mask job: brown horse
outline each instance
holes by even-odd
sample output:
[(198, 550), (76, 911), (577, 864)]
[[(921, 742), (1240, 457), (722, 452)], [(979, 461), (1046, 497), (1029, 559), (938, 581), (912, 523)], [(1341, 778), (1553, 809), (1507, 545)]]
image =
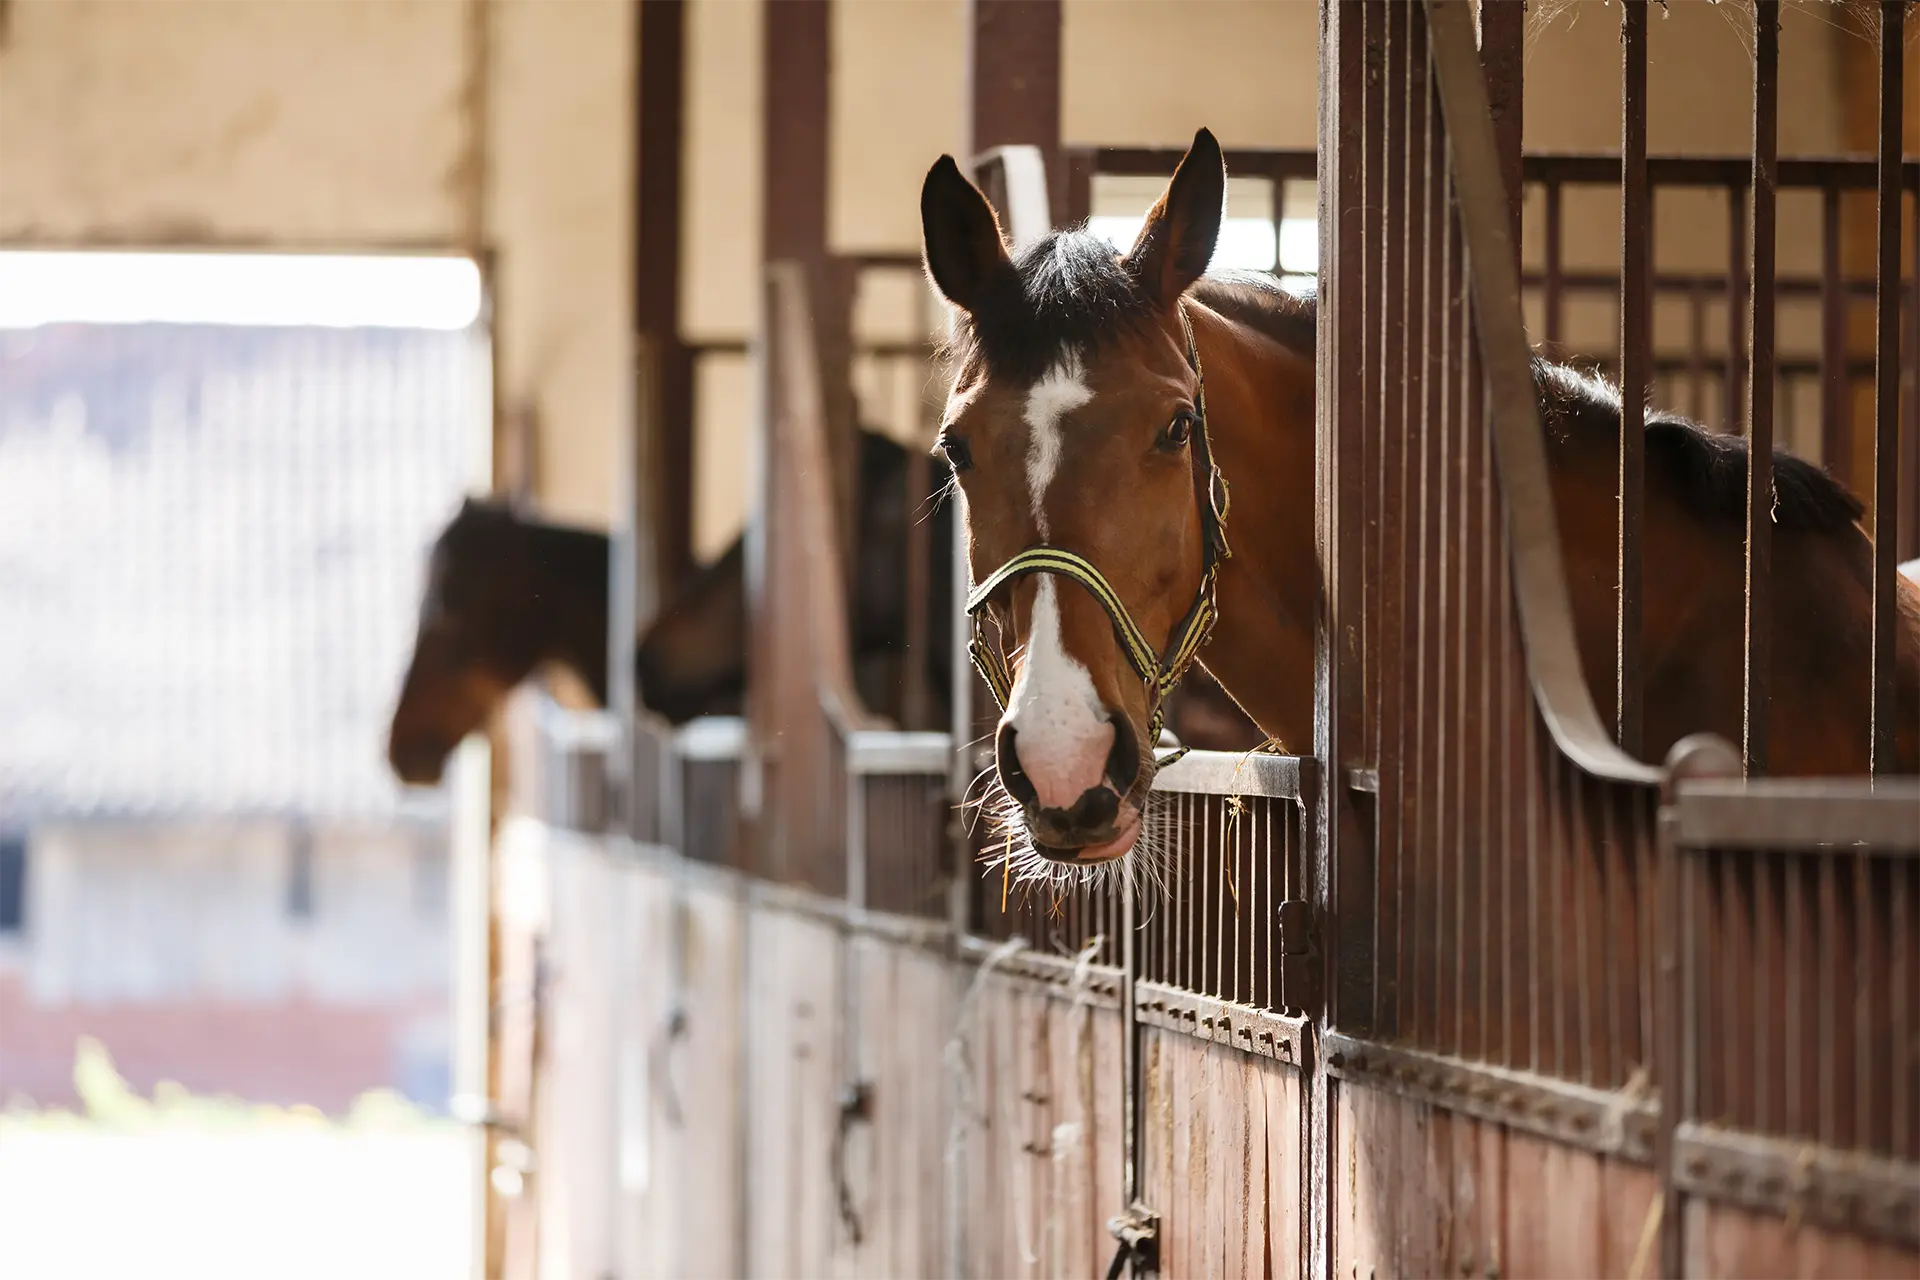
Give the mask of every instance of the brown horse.
[[(996, 740), (998, 775), (1037, 851), (1058, 865), (1102, 864), (1131, 851), (1155, 768), (1149, 737), (1159, 679), (1185, 662), (1213, 595), (1219, 612), (1203, 662), (1261, 728), (1289, 749), (1311, 744), (1319, 577), (1315, 544), (1315, 359), (1313, 306), (1263, 278), (1204, 278), (1222, 218), (1225, 174), (1218, 143), (1203, 129), (1125, 255), (1085, 231), (1060, 231), (1010, 258), (991, 206), (947, 156), (928, 172), (921, 199), (926, 270), (951, 307), (953, 385), (937, 447), (957, 471), (987, 667), (1001, 663), (1006, 708)], [(1684, 734), (1709, 730), (1738, 739), (1741, 722), (1742, 558), (1745, 443), (1657, 414), (1646, 431), (1646, 748), (1656, 760)], [(1865, 772), (1870, 544), (1857, 525), (1859, 503), (1815, 467), (1777, 454), (1771, 772), (1800, 774)], [(1615, 466), (1619, 399), (1600, 384), (1544, 361), (1536, 366), (1581, 648), (1597, 703), (1611, 706)], [(1900, 766), (1920, 764), (1920, 591), (1902, 582), (1898, 681)], [(1221, 509), (1214, 467), (1231, 483), (1230, 558), (1219, 561)]]
[[(507, 693), (544, 661), (569, 669), (603, 706), (607, 698), (608, 540), (603, 534), (528, 520), (497, 504), (468, 501), (433, 547), (416, 646), (390, 729), (389, 760), (399, 777), (412, 784), (437, 783), (447, 756), (463, 737), (486, 723)], [(951, 511), (930, 492), (915, 506), (906, 501), (907, 451), (883, 434), (862, 433), (861, 554), (855, 570), (857, 684), (869, 707), (900, 720), (907, 644), (906, 589), (907, 522), (926, 517), (935, 554), (929, 575), (931, 603), (926, 674), (936, 723), (944, 725), (950, 678)], [(738, 539), (720, 558), (697, 574), (641, 635), (634, 662), (642, 704), (675, 725), (701, 715), (738, 714), (743, 703), (746, 674), (746, 615), (742, 541)], [(1196, 680), (1183, 694), (1173, 728), (1189, 743), (1225, 749), (1256, 745), (1260, 734), (1210, 682)]]

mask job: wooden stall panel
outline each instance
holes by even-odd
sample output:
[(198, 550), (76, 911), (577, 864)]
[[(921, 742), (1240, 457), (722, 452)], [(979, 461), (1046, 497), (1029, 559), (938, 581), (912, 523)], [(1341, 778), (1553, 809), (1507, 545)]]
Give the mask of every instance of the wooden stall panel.
[(672, 1159), (673, 1130), (682, 1109), (667, 1056), (675, 1003), (670, 952), (674, 942), (674, 884), (670, 874), (659, 867), (627, 861), (611, 865), (607, 888), (613, 899), (613, 933), (606, 946), (610, 963), (614, 1109), (608, 1119), (613, 1131), (613, 1232), (621, 1276), (666, 1275), (672, 1267), (685, 1194)]
[(832, 1159), (842, 1077), (841, 939), (837, 930), (820, 921), (769, 908), (752, 908), (746, 920), (745, 1122), (747, 1138), (747, 1275), (775, 1280), (824, 1275), (833, 1269), (834, 1238), (839, 1229)]
[(615, 1271), (616, 1261), (617, 1132), (608, 1119), (617, 1113), (617, 948), (624, 902), (618, 890), (618, 871), (605, 852), (589, 841), (554, 833), (549, 848), (551, 923), (549, 994), (552, 1032), (541, 1069), (544, 1079), (540, 1150), (540, 1274), (566, 1280), (596, 1280)]
[[(892, 1277), (937, 1275), (946, 1272), (946, 1103), (950, 1090), (944, 1051), (954, 1021), (953, 973), (945, 959), (918, 947), (865, 937), (854, 944), (859, 1075), (871, 1088), (869, 1120), (849, 1128), (846, 1149), (848, 1199), (840, 1231), (849, 1257), (848, 1274), (886, 1280)], [(852, 1223), (857, 1223), (861, 1238), (851, 1240)]]
[(1718, 1205), (1695, 1199), (1688, 1202), (1686, 1213), (1686, 1275), (1690, 1277), (1748, 1277), (1758, 1280), (1790, 1277), (1815, 1280), (1907, 1280), (1920, 1274), (1920, 1255), (1891, 1245), (1787, 1221), (1732, 1206)]
[(1114, 1248), (1103, 1223), (1121, 1207), (1121, 1028), (1118, 1012), (1064, 989), (1021, 979), (987, 975), (967, 995), (950, 1053), (954, 1143), (964, 1171), (963, 1273), (976, 1276), (1007, 1277), (1103, 1274)]
[(1143, 1193), (1146, 1203), (1159, 1213), (1163, 1274), (1170, 1277), (1233, 1275), (1289, 1277), (1301, 1274), (1301, 1092), (1294, 1068), (1175, 1032), (1150, 1027), (1142, 1032)]
[(724, 1277), (742, 1274), (738, 1245), (742, 1206), (740, 1090), (741, 907), (733, 893), (677, 885), (669, 868), (637, 868), (625, 874), (626, 930), (621, 939), (619, 1046), (616, 1064), (616, 1169), (623, 1276)]
[(1652, 1275), (1658, 1270), (1656, 1200), (1659, 1183), (1652, 1171), (1365, 1087), (1343, 1082), (1336, 1092), (1334, 1220), (1335, 1275), (1362, 1278), (1413, 1275), (1520, 1278)]
[(745, 910), (732, 886), (687, 888), (684, 964), (685, 1033), (667, 1056), (667, 1069), (681, 1107), (682, 1120), (655, 1149), (659, 1169), (682, 1182), (682, 1202), (673, 1267), (658, 1274), (694, 1280), (723, 1280), (743, 1274), (745, 1259), (739, 1254), (745, 1174), (742, 1164), (741, 1074), (744, 1069), (741, 1023), (744, 965)]

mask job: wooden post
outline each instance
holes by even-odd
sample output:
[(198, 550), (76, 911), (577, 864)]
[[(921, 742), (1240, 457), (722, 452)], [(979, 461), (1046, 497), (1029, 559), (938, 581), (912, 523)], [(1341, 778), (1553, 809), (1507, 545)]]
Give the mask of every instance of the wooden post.
[(642, 508), (651, 522), (655, 594), (665, 598), (692, 570), (693, 416), (693, 361), (679, 334), (683, 235), (681, 206), (685, 103), (685, 0), (636, 0), (635, 195), (633, 270), (635, 347), (651, 352), (651, 404), (636, 404), (639, 425), (655, 437), (640, 443), (635, 456), (650, 466), (651, 474), (636, 477)]
[(763, 262), (794, 260), (806, 269), (835, 489), (835, 504), (843, 566), (852, 563), (858, 479), (857, 427), (851, 381), (851, 316), (854, 280), (851, 265), (837, 262), (829, 252), (828, 221), (830, 168), (829, 113), (832, 8), (828, 0), (772, 0), (763, 6)]
[(1049, 203), (1057, 222), (1069, 204), (1065, 170), (1060, 153), (1061, 0), (969, 0), (968, 69), (970, 102), (966, 154), (972, 158), (995, 146), (1026, 144), (1040, 148), (1048, 177)]

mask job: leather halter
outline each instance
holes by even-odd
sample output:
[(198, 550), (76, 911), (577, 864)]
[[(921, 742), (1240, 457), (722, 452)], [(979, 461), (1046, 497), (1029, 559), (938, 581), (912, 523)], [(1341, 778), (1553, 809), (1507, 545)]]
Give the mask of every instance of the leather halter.
[[(1212, 456), (1208, 437), (1203, 375), (1192, 326), (1184, 304), (1178, 309), (1191, 367), (1196, 377), (1195, 420), (1190, 439), (1194, 488), (1202, 529), (1202, 578), (1193, 604), (1172, 632), (1165, 653), (1157, 653), (1112, 586), (1088, 558), (1068, 549), (1042, 544), (1020, 551), (971, 590), (966, 603), (973, 629), (968, 653), (1004, 713), (1014, 680), (1001, 647), (985, 638), (982, 615), (992, 597), (1005, 584), (1034, 573), (1047, 573), (1068, 579), (1087, 590), (1108, 614), (1123, 652), (1148, 688), (1150, 712), (1149, 739), (1157, 744), (1162, 726), (1165, 698), (1178, 683), (1208, 637), (1216, 617), (1216, 582), (1219, 565), (1232, 555), (1223, 529), (1230, 502), (1227, 484)], [(1158, 768), (1170, 764), (1189, 750), (1184, 746), (1155, 761)]]

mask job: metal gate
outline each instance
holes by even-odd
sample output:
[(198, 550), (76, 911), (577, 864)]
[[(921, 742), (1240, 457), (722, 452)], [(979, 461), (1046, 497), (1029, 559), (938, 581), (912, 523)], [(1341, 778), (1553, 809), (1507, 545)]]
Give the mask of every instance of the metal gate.
[[(1584, 280), (1552, 260), (1530, 281), (1516, 254), (1518, 191), (1594, 179), (1590, 161), (1521, 159), (1518, 5), (1322, 4), (1321, 165), (1311, 158), (1228, 154), (1287, 183), (1319, 173), (1318, 548), (1326, 582), (1314, 756), (1193, 754), (1160, 774), (1161, 836), (1186, 872), (1163, 892), (1034, 891), (994, 870), (991, 839), (942, 819), (977, 767), (963, 704), (952, 735), (900, 734), (873, 726), (846, 679), (838, 554), (804, 272), (775, 263), (768, 276), (755, 703), (744, 730), (634, 728), (624, 834), (556, 854), (553, 934), (576, 940), (556, 969), (549, 1090), (581, 1109), (541, 1159), (567, 1173), (574, 1240), (596, 1241), (579, 1274), (1716, 1274), (1791, 1255), (1803, 1272), (1909, 1274), (1920, 1246), (1920, 786), (1885, 777), (1851, 783), (1747, 780), (1728, 744), (1692, 741), (1662, 768), (1639, 762), (1634, 646), (1612, 656), (1620, 696), (1598, 708), (1581, 664), (1532, 377), (1522, 308), (1530, 290), (1552, 328), (1570, 289), (1619, 288), (1622, 381), (1707, 396), (1704, 346), (1662, 366), (1645, 321), (1657, 291), (1722, 289), (1745, 310), (1717, 393), (1763, 447), (1786, 371), (1771, 341), (1771, 206), (1779, 180), (1836, 190), (1872, 178), (1880, 197), (1879, 341), (1870, 367), (1826, 343), (1812, 360), (1824, 387), (1872, 377), (1877, 619), (1890, 619), (1901, 457), (1897, 374), (1902, 283), (1891, 244), (1920, 167), (1898, 159), (1796, 168), (1775, 164), (1770, 104), (1776, 5), (1758, 4), (1755, 157), (1702, 173), (1744, 193), (1744, 264), (1724, 281), (1663, 282), (1634, 249), (1615, 282)], [(1644, 209), (1655, 180), (1706, 180), (1644, 155), (1644, 4), (1624, 8), (1624, 208)], [(1637, 522), (1645, 464), (1627, 411), (1618, 605), (1627, 635), (1640, 603)], [(1012, 226), (1050, 226), (1029, 158), (1001, 150), (979, 174)], [(1897, 123), (1902, 5), (1882, 6), (1882, 120)], [(1160, 163), (1149, 151), (1075, 157), (1066, 183), (1081, 213), (1094, 174)], [(1748, 551), (1763, 620), (1766, 504), (1750, 511)], [(695, 778), (740, 779), (739, 832), (727, 849), (693, 831), (735, 830), (730, 799)], [(1888, 694), (1860, 732), (1888, 742)]]

